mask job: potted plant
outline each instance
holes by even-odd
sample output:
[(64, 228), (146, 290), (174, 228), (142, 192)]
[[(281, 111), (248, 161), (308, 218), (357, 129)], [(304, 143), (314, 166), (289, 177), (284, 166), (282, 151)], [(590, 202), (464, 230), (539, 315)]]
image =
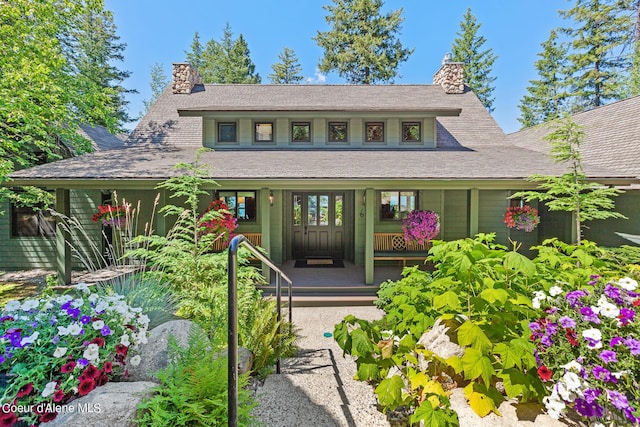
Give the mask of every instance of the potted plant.
[(413, 210), (403, 219), (402, 226), (404, 237), (407, 242), (416, 242), (421, 245), (426, 244), (427, 243), (438, 235), (440, 231), (439, 215), (433, 211), (429, 210)]
[(540, 221), (537, 209), (528, 205), (524, 205), (522, 206), (512, 206), (508, 207), (505, 214), (504, 221), (508, 228), (513, 228), (527, 232), (531, 232), (536, 228)]

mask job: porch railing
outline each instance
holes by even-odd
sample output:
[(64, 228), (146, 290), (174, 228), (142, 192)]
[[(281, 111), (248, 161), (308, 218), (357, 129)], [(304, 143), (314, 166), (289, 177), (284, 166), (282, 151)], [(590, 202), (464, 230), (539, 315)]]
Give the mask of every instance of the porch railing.
[[(292, 282), (273, 262), (258, 249), (243, 235), (237, 235), (230, 241), (228, 253), (228, 426), (237, 427), (238, 423), (238, 323), (237, 296), (237, 253), (240, 245), (245, 246), (254, 256), (265, 264), (276, 273), (277, 320), (279, 324), (282, 316), (281, 288), (283, 278), (288, 284), (289, 323), (292, 323)], [(276, 373), (279, 374), (281, 369), (280, 358), (276, 364)], [(280, 334), (280, 326), (278, 326), (278, 334)]]

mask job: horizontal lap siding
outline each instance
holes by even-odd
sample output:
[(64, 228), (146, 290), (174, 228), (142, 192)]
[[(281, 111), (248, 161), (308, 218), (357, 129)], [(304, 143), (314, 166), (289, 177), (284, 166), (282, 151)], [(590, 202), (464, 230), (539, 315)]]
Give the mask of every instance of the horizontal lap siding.
[(479, 193), (479, 232), (484, 233), (496, 232), (496, 242), (504, 245), (508, 244), (508, 235), (507, 228), (504, 222), (504, 216), (509, 203), (508, 197), (510, 193), (500, 190), (481, 190)]
[(583, 237), (588, 240), (594, 241), (603, 246), (613, 247), (623, 245), (634, 245), (632, 242), (617, 235), (615, 232), (620, 232), (633, 235), (640, 235), (640, 217), (638, 213), (640, 206), (640, 191), (629, 191), (619, 196), (613, 198), (615, 205), (615, 210), (629, 219), (619, 219), (595, 220), (586, 223), (587, 227), (583, 232)]
[(442, 234), (438, 238), (446, 240), (454, 240), (468, 237), (468, 191), (464, 190), (445, 190), (444, 195), (444, 214), (442, 218), (444, 226)]

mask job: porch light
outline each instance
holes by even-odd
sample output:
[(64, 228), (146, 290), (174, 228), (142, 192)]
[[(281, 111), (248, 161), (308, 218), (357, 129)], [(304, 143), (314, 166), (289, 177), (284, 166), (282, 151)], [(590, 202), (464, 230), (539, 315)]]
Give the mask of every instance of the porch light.
[(274, 195), (272, 191), (270, 191), (269, 198), (270, 207), (271, 206), (273, 206), (274, 200)]

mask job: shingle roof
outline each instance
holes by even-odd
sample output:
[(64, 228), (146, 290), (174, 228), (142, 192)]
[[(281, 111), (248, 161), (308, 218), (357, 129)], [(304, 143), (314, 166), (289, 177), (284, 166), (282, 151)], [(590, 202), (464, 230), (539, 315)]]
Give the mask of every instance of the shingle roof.
[(94, 126), (82, 125), (78, 131), (79, 134), (91, 141), (95, 150), (109, 150), (118, 148), (122, 148), (127, 137), (126, 135), (120, 134), (115, 135), (108, 131), (108, 129), (102, 126)]
[[(640, 96), (627, 99), (576, 114), (572, 116), (575, 122), (583, 127), (585, 137), (580, 149), (584, 167), (587, 172), (594, 167), (605, 168), (640, 177)], [(550, 127), (544, 124), (507, 135), (509, 141), (518, 146), (541, 152), (548, 152), (549, 146), (548, 142), (543, 139), (550, 131)]]

